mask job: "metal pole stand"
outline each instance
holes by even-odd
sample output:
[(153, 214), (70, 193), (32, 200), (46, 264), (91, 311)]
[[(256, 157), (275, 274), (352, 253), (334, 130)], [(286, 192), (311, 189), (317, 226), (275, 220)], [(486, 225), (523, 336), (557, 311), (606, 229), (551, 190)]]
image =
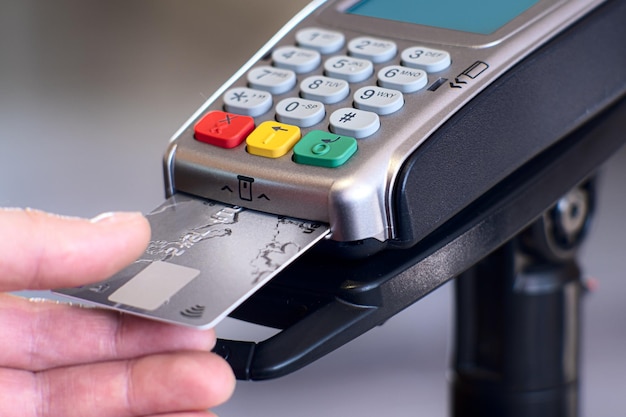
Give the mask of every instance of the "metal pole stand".
[(456, 279), (456, 312), (455, 349), (453, 353), (453, 374), (451, 383), (452, 415), (456, 417), (478, 416), (519, 417), (576, 417), (578, 413), (579, 348), (581, 299), (584, 292), (580, 271), (575, 260), (576, 249), (583, 239), (593, 208), (593, 188), (591, 181), (571, 191), (533, 225)]

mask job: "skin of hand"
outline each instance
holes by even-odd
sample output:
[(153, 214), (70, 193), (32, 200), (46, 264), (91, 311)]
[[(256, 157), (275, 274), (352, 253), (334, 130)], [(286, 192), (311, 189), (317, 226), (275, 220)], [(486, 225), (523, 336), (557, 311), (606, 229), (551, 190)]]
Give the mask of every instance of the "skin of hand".
[[(233, 393), (235, 382), (231, 369), (222, 358), (210, 352), (216, 341), (213, 330), (204, 331), (164, 324), (103, 310), (77, 307), (46, 301), (31, 301), (3, 292), (0, 296), (0, 417), (132, 417), (137, 416), (188, 417), (213, 416), (209, 409), (226, 401)], [(145, 249), (150, 237), (149, 223), (139, 213), (109, 213), (90, 220), (62, 217), (27, 209), (0, 209), (0, 291), (35, 290), (79, 286), (105, 279), (135, 260)]]

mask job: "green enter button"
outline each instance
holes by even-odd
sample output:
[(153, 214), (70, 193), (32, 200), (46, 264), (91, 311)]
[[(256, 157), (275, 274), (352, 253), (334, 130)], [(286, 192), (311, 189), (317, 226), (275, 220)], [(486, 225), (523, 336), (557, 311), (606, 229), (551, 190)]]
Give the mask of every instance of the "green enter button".
[(333, 134), (328, 132), (317, 130), (313, 130), (306, 135), (293, 147), (294, 155), (294, 161), (300, 164), (304, 164), (332, 168), (338, 167), (344, 164), (357, 150), (357, 142), (355, 138)]

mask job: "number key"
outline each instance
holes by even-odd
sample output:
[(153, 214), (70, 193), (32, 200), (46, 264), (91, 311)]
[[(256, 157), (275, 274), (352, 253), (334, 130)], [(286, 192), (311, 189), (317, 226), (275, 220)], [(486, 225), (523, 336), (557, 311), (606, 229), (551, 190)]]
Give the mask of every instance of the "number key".
[(377, 75), (379, 85), (386, 88), (396, 89), (404, 93), (411, 93), (419, 90), (425, 87), (427, 83), (427, 75), (425, 71), (406, 67), (398, 65), (393, 65), (382, 68)]
[(319, 52), (312, 50), (300, 48), (292, 46), (284, 46), (276, 49), (272, 54), (273, 63), (277, 67), (291, 70), (297, 73), (304, 73), (312, 71), (318, 67), (321, 62), (321, 56)]
[(354, 104), (356, 108), (369, 111), (374, 112), (380, 115), (387, 115), (395, 112), (402, 108), (404, 104), (404, 99), (402, 94), (400, 91), (373, 86), (367, 86), (361, 88), (354, 93)]
[(355, 83), (366, 80), (368, 78), (373, 74), (373, 65), (371, 61), (363, 59), (345, 56), (334, 56), (326, 61), (324, 65), (326, 75), (346, 80), (346, 81)]
[(370, 37), (359, 37), (352, 40), (348, 44), (348, 50), (351, 56), (370, 60), (375, 63), (381, 63), (390, 60), (396, 55), (397, 47), (394, 42)]
[(268, 66), (263, 66), (252, 69), (247, 76), (249, 87), (266, 91), (273, 94), (281, 94), (286, 92), (293, 88), (296, 84), (296, 76), (294, 72), (290, 70), (276, 68)]
[(333, 53), (339, 50), (343, 45), (345, 40), (344, 35), (340, 32), (316, 28), (308, 28), (300, 30), (296, 34), (296, 40), (299, 45), (306, 48), (314, 49), (323, 54)]
[(349, 84), (344, 80), (322, 76), (312, 76), (303, 80), (300, 85), (301, 94), (303, 98), (319, 101), (325, 104), (331, 104), (336, 103), (346, 98), (349, 93)]
[(433, 49), (420, 46), (404, 49), (401, 55), (402, 64), (414, 68), (422, 69), (429, 73), (441, 71), (449, 67), (451, 63), (450, 54), (446, 51)]
[(279, 102), (276, 107), (276, 117), (279, 122), (295, 125), (301, 127), (309, 127), (322, 121), (325, 115), (325, 111), (323, 103), (316, 101), (299, 98), (286, 98)]

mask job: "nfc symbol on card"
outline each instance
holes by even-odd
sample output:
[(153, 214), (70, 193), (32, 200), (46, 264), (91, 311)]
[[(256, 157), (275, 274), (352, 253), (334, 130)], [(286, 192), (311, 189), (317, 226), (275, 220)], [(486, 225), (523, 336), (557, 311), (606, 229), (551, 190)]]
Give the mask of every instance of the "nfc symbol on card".
[(206, 308), (205, 306), (200, 305), (196, 305), (191, 307), (190, 307), (180, 312), (181, 315), (185, 317), (194, 319), (198, 319), (202, 317)]

